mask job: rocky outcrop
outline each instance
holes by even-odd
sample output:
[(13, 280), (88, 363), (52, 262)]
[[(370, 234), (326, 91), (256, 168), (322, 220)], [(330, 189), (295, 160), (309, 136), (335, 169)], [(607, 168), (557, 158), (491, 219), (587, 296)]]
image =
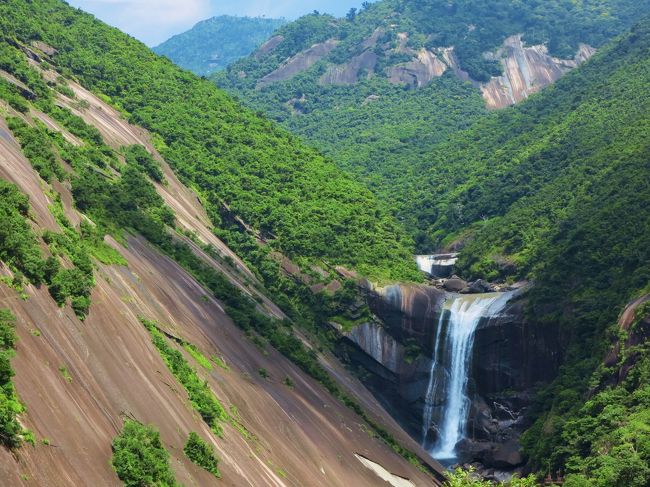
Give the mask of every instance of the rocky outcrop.
[(555, 376), (561, 357), (559, 352), (561, 348), (558, 339), (558, 330), (552, 326), (538, 327), (530, 324), (524, 319), (526, 300), (523, 298), (512, 301), (498, 317), (484, 322), (477, 329), (474, 347), (473, 364), (473, 376), (476, 386), (476, 395), (483, 397), (497, 395), (506, 390), (519, 391), (526, 391), (533, 387), (535, 383), (549, 381)]
[[(432, 49), (422, 48), (416, 51), (408, 46), (408, 33), (398, 33), (396, 45), (380, 44), (379, 40), (384, 33), (383, 29), (376, 29), (371, 36), (360, 44), (358, 53), (343, 64), (330, 64), (319, 80), (319, 85), (354, 85), (363, 78), (375, 75), (386, 76), (390, 83), (404, 85), (414, 89), (425, 87), (450, 69), (461, 80), (471, 83), (480, 90), (488, 108), (502, 108), (519, 102), (553, 82), (588, 59), (595, 53), (595, 49), (585, 44), (580, 45), (573, 59), (560, 59), (549, 55), (546, 45), (524, 46), (521, 34), (510, 36), (497, 50), (483, 54), (486, 59), (497, 61), (502, 65), (503, 75), (494, 77), (484, 84), (474, 80), (461, 68), (452, 46)], [(317, 44), (285, 61), (282, 65), (259, 81), (257, 87), (261, 88), (271, 83), (286, 80), (308, 69), (329, 54), (338, 43), (334, 38), (323, 43)], [(390, 66), (382, 72), (377, 71), (377, 65), (381, 57), (396, 54), (412, 56), (412, 60)], [(276, 35), (259, 48), (253, 56), (258, 59), (271, 52), (284, 38)]]
[(338, 40), (330, 39), (324, 42), (316, 44), (306, 50), (299, 53), (285, 61), (282, 65), (272, 72), (262, 78), (258, 83), (257, 87), (261, 88), (267, 85), (275, 82), (287, 80), (308, 69), (331, 52), (337, 46)]
[(417, 339), (420, 346), (431, 351), (438, 316), (445, 297), (445, 292), (432, 286), (404, 284), (397, 284), (378, 289), (371, 293), (369, 298), (371, 310), (382, 320), (392, 335), (401, 341), (411, 338)]
[(389, 370), (394, 373), (399, 373), (404, 362), (404, 347), (391, 336), (385, 330), (379, 323), (365, 323), (352, 329), (352, 330), (345, 335), (362, 350), (376, 361)]
[(371, 50), (368, 50), (354, 57), (347, 63), (340, 65), (333, 65), (328, 68), (325, 74), (320, 78), (319, 83), (322, 85), (346, 85), (355, 84), (359, 79), (361, 73), (365, 72), (367, 76), (373, 73), (378, 59), (377, 54)]
[(405, 84), (413, 88), (418, 88), (426, 86), (435, 78), (439, 77), (447, 70), (449, 66), (431, 51), (423, 48), (419, 51), (414, 59), (409, 62), (390, 67), (387, 73), (390, 82), (394, 84)]
[(605, 366), (615, 368), (616, 372), (609, 380), (609, 383), (617, 384), (625, 380), (629, 372), (641, 356), (641, 352), (638, 346), (649, 341), (650, 341), (650, 303), (650, 294), (646, 294), (634, 300), (627, 305), (620, 317), (618, 323), (618, 328), (624, 334), (625, 338), (623, 342), (619, 341), (615, 344), (605, 359)]
[(550, 56), (545, 45), (524, 46), (521, 35), (514, 35), (505, 40), (503, 46), (493, 53), (486, 54), (485, 58), (500, 61), (504, 72), (502, 76), (492, 78), (489, 82), (480, 86), (483, 96), (489, 108), (501, 108), (519, 102), (548, 85), (554, 82), (570, 70), (575, 68), (594, 54), (596, 50), (582, 43), (573, 59), (560, 59)]
[[(527, 413), (536, 383), (550, 381), (556, 374), (561, 358), (559, 353), (558, 330), (551, 326), (535, 327), (525, 320), (526, 286), (522, 284), (509, 289), (518, 289), (509, 303), (492, 318), (481, 320), (477, 328), (471, 361), (472, 365), (467, 392), (472, 401), (468, 420), (467, 437), (458, 448), (460, 462), (478, 462), (498, 473), (513, 472), (523, 461), (518, 439), (528, 425)], [(345, 343), (338, 352), (350, 363), (361, 370), (362, 379), (385, 407), (418, 441), (422, 435), (422, 421), (438, 324), (445, 300), (454, 296), (461, 290), (482, 293), (494, 291), (495, 285), (479, 280), (469, 283), (456, 277), (444, 281), (454, 292), (430, 286), (416, 285), (394, 285), (370, 291), (368, 297), (371, 310), (382, 323), (367, 323), (345, 334)], [(445, 401), (443, 397), (429, 399), (436, 408)], [(435, 421), (429, 431), (430, 438), (437, 437)]]
[(272, 37), (265, 42), (253, 53), (253, 57), (258, 60), (271, 52), (284, 40), (284, 36), (278, 35)]

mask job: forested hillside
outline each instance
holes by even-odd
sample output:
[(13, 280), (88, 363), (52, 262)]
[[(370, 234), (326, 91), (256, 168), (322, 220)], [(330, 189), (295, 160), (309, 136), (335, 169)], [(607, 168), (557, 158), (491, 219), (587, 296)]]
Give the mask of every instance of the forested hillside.
[[(556, 327), (565, 345), (561, 376), (541, 393), (537, 414), (541, 416), (524, 440), (534, 468), (576, 474), (565, 485), (644, 486), (650, 476), (650, 437), (648, 431), (648, 333), (642, 324), (648, 310), (639, 305), (632, 326), (618, 328), (617, 317), (627, 302), (649, 293), (650, 271), (650, 19), (646, 18), (617, 40), (603, 48), (592, 60), (520, 106), (492, 115), (434, 148), (430, 160), (421, 166), (419, 202), (427, 201), (428, 209), (418, 213), (418, 221), (432, 223), (425, 231), (449, 243), (462, 243), (459, 266), (464, 275), (501, 279), (521, 277), (534, 279), (529, 316), (533, 326)], [(620, 356), (602, 365), (613, 343), (619, 343)]]
[[(511, 2), (502, 0), (458, 0), (451, 2), (440, 0), (383, 0), (369, 4), (359, 11), (351, 10), (347, 18), (339, 19), (326, 15), (311, 14), (281, 27), (263, 49), (239, 61), (214, 77), (215, 81), (250, 107), (260, 110), (331, 155), (339, 166), (359, 176), (386, 202), (418, 239), (420, 251), (432, 250), (431, 242), (415, 230), (417, 223), (409, 205), (418, 205), (418, 195), (412, 185), (433, 147), (456, 131), (464, 129), (486, 113), (484, 95), (489, 101), (496, 94), (519, 90), (524, 83), (532, 85), (522, 98), (569, 70), (577, 51), (586, 45), (596, 48), (623, 31), (650, 9), (648, 0), (637, 2), (617, 0), (573, 2), (568, 0)], [(494, 51), (514, 36), (522, 34), (524, 46), (546, 46), (533, 49)], [(519, 67), (512, 74), (506, 62)]]
[(55, 0), (27, 4), (19, 1), (4, 2), (0, 8), (3, 35), (27, 40), (40, 39), (55, 47), (57, 63), (78, 77), (87, 86), (105, 95), (128, 114), (129, 120), (151, 130), (157, 137), (158, 148), (182, 179), (201, 193), (217, 226), (225, 226), (240, 218), (274, 248), (288, 255), (354, 267), (372, 277), (405, 278), (417, 276), (410, 258), (410, 243), (390, 216), (377, 203), (369, 191), (346, 175), (317, 151), (303, 144), (294, 136), (240, 106), (210, 83), (178, 68), (170, 62), (155, 55), (142, 44), (78, 11), (66, 7)]
[(223, 69), (239, 59), (248, 55), (268, 39), (275, 30), (287, 22), (282, 19), (276, 19), (224, 16), (218, 16), (200, 22), (187, 31), (172, 37), (154, 48), (153, 51), (160, 55), (164, 55), (180, 66), (199, 75), (207, 75)]

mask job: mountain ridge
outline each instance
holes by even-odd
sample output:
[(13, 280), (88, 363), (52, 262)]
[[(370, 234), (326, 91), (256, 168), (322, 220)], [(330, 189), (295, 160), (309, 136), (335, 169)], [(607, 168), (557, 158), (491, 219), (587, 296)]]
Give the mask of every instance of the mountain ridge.
[(151, 49), (158, 54), (166, 56), (180, 66), (197, 74), (206, 76), (224, 68), (241, 58), (247, 56), (272, 34), (279, 27), (287, 22), (283, 19), (272, 19), (264, 17), (244, 17), (221, 15), (199, 22), (190, 29), (174, 36)]

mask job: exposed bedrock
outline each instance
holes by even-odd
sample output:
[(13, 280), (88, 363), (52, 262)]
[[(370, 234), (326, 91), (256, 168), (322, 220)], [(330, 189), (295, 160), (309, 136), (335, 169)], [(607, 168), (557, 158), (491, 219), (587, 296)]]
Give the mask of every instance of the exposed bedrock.
[(267, 85), (275, 82), (287, 80), (308, 69), (331, 52), (339, 42), (331, 38), (325, 42), (316, 44), (288, 59), (280, 66), (277, 69), (263, 77), (258, 83), (257, 87), (261, 88)]
[(489, 108), (501, 108), (519, 102), (548, 85), (554, 82), (566, 73), (588, 59), (595, 53), (595, 49), (585, 44), (581, 44), (573, 59), (560, 59), (550, 56), (545, 45), (524, 46), (521, 35), (510, 36), (505, 40), (503, 46), (493, 53), (488, 53), (484, 56), (488, 59), (500, 60), (503, 70), (503, 76), (494, 77), (487, 83), (481, 85), (481, 90)]
[(537, 383), (549, 381), (554, 377), (560, 359), (557, 329), (553, 327), (539, 327), (528, 323), (524, 317), (525, 299), (519, 299), (511, 302), (500, 316), (483, 321), (477, 330), (473, 355), (473, 378), (476, 384), (476, 393), (481, 396), (497, 394), (505, 390), (524, 391), (529, 389)]

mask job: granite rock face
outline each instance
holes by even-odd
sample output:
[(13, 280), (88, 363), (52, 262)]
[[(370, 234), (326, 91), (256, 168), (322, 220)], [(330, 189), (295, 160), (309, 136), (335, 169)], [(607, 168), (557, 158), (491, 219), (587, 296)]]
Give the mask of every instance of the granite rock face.
[(275, 82), (287, 80), (308, 69), (331, 52), (337, 45), (338, 41), (331, 39), (321, 43), (316, 44), (306, 50), (301, 52), (285, 61), (282, 65), (261, 79), (258, 83), (258, 88)]
[(486, 101), (488, 108), (502, 108), (519, 102), (553, 82), (589, 58), (595, 53), (595, 49), (582, 43), (573, 59), (559, 59), (549, 55), (545, 45), (524, 46), (521, 35), (510, 36), (505, 40), (503, 46), (493, 53), (486, 53), (486, 58), (500, 61), (503, 69), (503, 75), (492, 79), (481, 86), (482, 95)]

